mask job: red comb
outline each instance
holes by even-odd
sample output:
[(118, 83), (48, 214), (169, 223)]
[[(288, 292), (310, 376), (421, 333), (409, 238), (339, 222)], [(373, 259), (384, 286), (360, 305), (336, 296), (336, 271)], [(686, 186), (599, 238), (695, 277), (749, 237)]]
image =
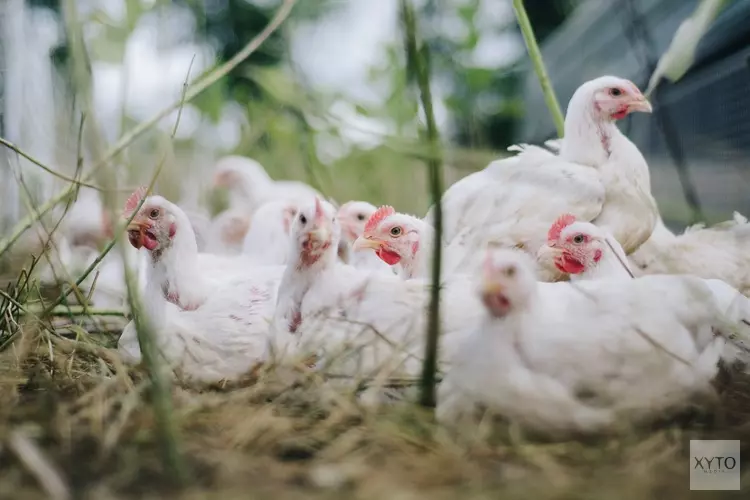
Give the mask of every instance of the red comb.
[(392, 206), (385, 205), (378, 208), (371, 216), (367, 222), (364, 229), (365, 232), (370, 232), (375, 229), (382, 220), (389, 216), (394, 214), (395, 210)]
[(141, 186), (132, 193), (128, 198), (125, 204), (123, 211), (123, 217), (129, 217), (133, 212), (140, 202), (142, 198), (146, 195), (148, 187), (144, 186)]
[(554, 242), (558, 240), (563, 229), (577, 221), (574, 215), (568, 213), (562, 215), (555, 221), (551, 227), (548, 232), (547, 238), (548, 242)]

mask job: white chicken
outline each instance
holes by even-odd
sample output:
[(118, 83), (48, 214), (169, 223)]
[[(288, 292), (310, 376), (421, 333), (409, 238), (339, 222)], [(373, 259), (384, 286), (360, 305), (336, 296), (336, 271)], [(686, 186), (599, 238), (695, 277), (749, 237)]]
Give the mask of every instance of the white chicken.
[(696, 394), (712, 394), (711, 381), (716, 373), (724, 340), (710, 334), (712, 326), (723, 322), (726, 318), (714, 292), (703, 279), (686, 276), (656, 276), (630, 280), (594, 280), (571, 283), (536, 283), (534, 263), (527, 254), (514, 250), (501, 249), (488, 252), (484, 264), (479, 292), (487, 310), (483, 324), (468, 337), (439, 388), (437, 418), (443, 424), (456, 425), (473, 416), (477, 404), (531, 429), (554, 435), (595, 432), (613, 429), (621, 422), (638, 423), (687, 406)]
[(550, 262), (562, 272), (570, 274), (570, 280), (575, 281), (583, 279), (620, 278), (629, 279), (633, 278), (626, 256), (622, 248), (606, 230), (600, 228), (589, 222), (577, 221), (572, 214), (563, 214), (552, 226), (548, 232), (547, 243), (541, 247), (537, 255), (537, 262), (547, 262), (547, 268)]
[[(234, 282), (250, 279), (265, 280), (268, 276), (280, 278), (283, 267), (258, 267), (246, 256), (223, 256), (198, 252), (194, 232), (186, 215), (179, 207), (160, 196), (149, 196), (127, 228), (129, 241), (136, 249), (145, 248), (149, 254), (147, 269), (148, 285), (160, 288), (166, 300), (185, 310), (197, 309), (211, 296)], [(132, 194), (126, 203), (122, 218), (128, 218), (145, 194), (145, 187)]]
[[(259, 280), (234, 282), (220, 289), (195, 310), (184, 310), (166, 301), (158, 287), (149, 286), (143, 297), (144, 311), (157, 341), (159, 349), (171, 368), (175, 370), (183, 382), (213, 383), (235, 379), (246, 374), (263, 362), (267, 353), (269, 328), (276, 300), (276, 292), (279, 280), (270, 279), (265, 282)], [(118, 342), (118, 351), (126, 362), (136, 364), (141, 361), (141, 353), (134, 322), (132, 320), (126, 327)]]
[(286, 265), (288, 261), (289, 246), (289, 233), (292, 221), (297, 211), (297, 203), (289, 200), (278, 200), (265, 203), (256, 210), (252, 217), (249, 230), (245, 236), (242, 248), (242, 253), (249, 256), (259, 265)]
[(230, 155), (220, 159), (214, 166), (214, 186), (228, 188), (230, 193), (230, 207), (245, 209), (246, 213), (250, 214), (264, 203), (276, 200), (290, 200), (294, 201), (321, 195), (317, 191), (305, 183), (298, 181), (282, 180), (274, 181), (259, 162), (249, 158), (235, 155)]
[(695, 225), (687, 229), (679, 236), (672, 233), (659, 218), (653, 234), (638, 250), (629, 256), (634, 272), (639, 275), (654, 274), (691, 274), (705, 278), (714, 278), (727, 282), (739, 290), (746, 296), (750, 295), (750, 225), (745, 217), (735, 212), (733, 220), (718, 224), (708, 228), (701, 225)]
[[(293, 223), (291, 235), (292, 259), (285, 272), (274, 317), (274, 336), (282, 347), (291, 347), (293, 354), (317, 352), (334, 372), (351, 376), (414, 376), (419, 373), (423, 354), (428, 294), (426, 283), (420, 280), (403, 281), (396, 276), (377, 272), (360, 270), (337, 261), (337, 246), (341, 230), (335, 209), (328, 203), (316, 198), (313, 204), (301, 207)], [(455, 280), (443, 285), (442, 312), (441, 361), (448, 361), (456, 339), (480, 317), (481, 304), (467, 292), (472, 284), (468, 281)]]
[(360, 269), (377, 271), (394, 274), (394, 272), (390, 266), (380, 258), (372, 252), (358, 251), (353, 246), (355, 242), (364, 232), (366, 226), (372, 215), (376, 213), (377, 209), (374, 205), (364, 201), (349, 201), (341, 206), (338, 211), (338, 217), (342, 230), (342, 236), (341, 240), (342, 244), (346, 246), (349, 256), (348, 263), (355, 267)]
[[(650, 192), (650, 177), (647, 163), (636, 146), (619, 131), (615, 122), (633, 112), (651, 112), (651, 105), (631, 81), (611, 76), (605, 76), (586, 82), (578, 88), (570, 100), (565, 121), (565, 135), (561, 142), (559, 156), (539, 147), (525, 145), (508, 149), (521, 151), (516, 156), (494, 162), (482, 171), (469, 175), (451, 186), (442, 197), (444, 216), (444, 239), (447, 244), (458, 238), (466, 239), (464, 247), (482, 249), (489, 241), (508, 248), (518, 247), (535, 256), (542, 243), (547, 230), (561, 213), (570, 213), (580, 220), (595, 222), (598, 226), (607, 229), (629, 254), (650, 237), (659, 211)], [(545, 281), (564, 279), (564, 275), (553, 267), (540, 269), (540, 277)], [(476, 270), (481, 260), (480, 254), (468, 270)], [(424, 220), (433, 221), (432, 208)]]
[[(387, 264), (393, 266), (399, 266), (398, 274), (404, 279), (423, 278), (431, 278), (431, 267), (434, 249), (434, 228), (428, 223), (417, 217), (397, 212), (391, 206), (381, 206), (369, 219), (362, 234), (355, 242), (353, 249), (361, 253), (365, 249), (374, 250), (374, 254)], [(464, 246), (463, 238), (459, 237), (454, 239), (450, 245), (443, 249), (441, 264), (441, 276), (450, 276), (456, 273), (463, 263), (472, 258), (475, 249), (469, 249)]]
[(221, 255), (236, 255), (241, 253), (243, 248), (243, 243), (249, 230), (251, 220), (251, 216), (246, 209), (238, 208), (239, 209), (230, 208), (220, 213), (210, 221), (208, 228), (205, 249), (206, 253)]

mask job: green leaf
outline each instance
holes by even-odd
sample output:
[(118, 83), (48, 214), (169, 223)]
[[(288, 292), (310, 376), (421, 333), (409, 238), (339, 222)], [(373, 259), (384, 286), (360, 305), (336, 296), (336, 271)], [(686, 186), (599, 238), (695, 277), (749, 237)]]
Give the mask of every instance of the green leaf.
[(226, 99), (226, 95), (227, 79), (222, 79), (210, 87), (193, 99), (192, 104), (196, 107), (215, 124), (219, 121)]
[(672, 82), (676, 82), (685, 75), (693, 63), (697, 46), (701, 39), (708, 30), (715, 19), (726, 4), (726, 0), (702, 0), (691, 16), (682, 22), (676, 31), (668, 49), (661, 57), (653, 74), (650, 79), (646, 93), (648, 95), (655, 89), (661, 78), (666, 78)]

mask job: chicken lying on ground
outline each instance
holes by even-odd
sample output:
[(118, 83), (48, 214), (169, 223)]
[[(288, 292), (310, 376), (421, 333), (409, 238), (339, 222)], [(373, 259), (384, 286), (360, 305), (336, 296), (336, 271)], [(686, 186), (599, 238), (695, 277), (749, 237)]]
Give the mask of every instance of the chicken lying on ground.
[[(310, 352), (320, 354), (322, 361), (317, 365), (322, 371), (353, 377), (386, 377), (415, 376), (420, 373), (424, 347), (426, 316), (425, 312), (429, 299), (429, 289), (423, 280), (404, 281), (395, 276), (377, 272), (360, 270), (337, 261), (337, 247), (341, 230), (335, 210), (329, 203), (316, 198), (310, 205), (301, 207), (292, 225), (291, 238), (291, 259), (283, 278), (274, 319), (274, 337), (279, 343), (279, 348), (300, 357)], [(442, 332), (440, 356), (442, 363), (449, 358), (457, 339), (476, 322), (481, 312), (481, 304), (469, 292), (471, 285), (469, 280), (455, 280), (443, 284), (441, 324)]]
[[(128, 227), (128, 236), (131, 244), (137, 249), (144, 248), (149, 252), (150, 258), (147, 267), (148, 284), (160, 288), (167, 301), (184, 310), (196, 309), (210, 297), (233, 281), (259, 279), (264, 281), (266, 273), (280, 277), (283, 267), (258, 267), (248, 256), (222, 256), (198, 252), (194, 232), (186, 215), (179, 207), (160, 196), (149, 196)], [(122, 218), (128, 218), (147, 191), (143, 188), (132, 194), (126, 203)]]
[(526, 253), (503, 249), (488, 252), (484, 263), (479, 292), (486, 307), (483, 325), (473, 331), (461, 347), (439, 389), (437, 415), (439, 422), (454, 426), (474, 417), (477, 405), (517, 422), (526, 428), (555, 436), (613, 430), (622, 423), (638, 423), (661, 417), (690, 405), (696, 395), (712, 395), (711, 381), (716, 374), (724, 339), (711, 334), (711, 327), (724, 322), (726, 317), (714, 291), (704, 279), (686, 276), (651, 276), (638, 279), (584, 280), (574, 283), (538, 283), (535, 278), (534, 263)]
[[(651, 112), (651, 106), (631, 81), (610, 76), (605, 76), (586, 82), (577, 89), (569, 103), (565, 120), (565, 129), (559, 156), (535, 145), (508, 148), (520, 151), (516, 156), (494, 162), (482, 171), (470, 175), (453, 184), (443, 195), (444, 228), (443, 239), (448, 246), (456, 239), (465, 239), (464, 248), (482, 249), (489, 241), (507, 248), (518, 247), (535, 256), (548, 229), (561, 213), (571, 213), (580, 220), (591, 221), (608, 230), (629, 254), (636, 250), (652, 233), (658, 214), (657, 206), (650, 192), (650, 176), (647, 163), (636, 146), (618, 130), (616, 122), (633, 112)], [(553, 281), (566, 278), (555, 268), (540, 268), (540, 278), (545, 281)], [(481, 251), (464, 265), (472, 273), (481, 262)], [(428, 222), (433, 220), (432, 208), (425, 218)]]
[(372, 252), (364, 251), (359, 251), (353, 247), (356, 240), (364, 233), (366, 225), (377, 209), (374, 205), (363, 201), (351, 201), (344, 204), (339, 208), (338, 217), (342, 230), (342, 243), (347, 247), (349, 258), (347, 263), (355, 267), (360, 269), (384, 272), (394, 274), (389, 264), (385, 262)]
[[(188, 380), (211, 382), (234, 378), (246, 372), (264, 358), (268, 341), (267, 337), (276, 301), (276, 296), (284, 266), (253, 267), (250, 261), (198, 253), (191, 226), (180, 208), (159, 196), (148, 197), (127, 230), (130, 244), (137, 249), (145, 248), (148, 253), (147, 279), (144, 294), (144, 309), (166, 359)], [(134, 325), (132, 321), (123, 333), (117, 348), (129, 362), (140, 362), (140, 352)], [(126, 204), (124, 218), (128, 217), (144, 193), (136, 191)]]
[(537, 261), (548, 267), (552, 264), (561, 271), (570, 275), (570, 280), (575, 281), (583, 279), (618, 278), (630, 279), (634, 277), (622, 248), (607, 231), (587, 222), (577, 221), (572, 214), (564, 214), (558, 218), (549, 230), (546, 244), (541, 247), (537, 255)]
[(288, 263), (289, 243), (289, 233), (292, 221), (297, 211), (298, 203), (288, 200), (280, 200), (265, 203), (256, 210), (252, 217), (250, 227), (243, 241), (242, 253), (251, 257), (253, 261), (261, 265), (284, 265)]
[(234, 155), (221, 158), (214, 166), (214, 186), (230, 189), (230, 207), (244, 210), (249, 216), (264, 203), (271, 201), (286, 200), (296, 201), (321, 195), (317, 191), (305, 183), (298, 181), (281, 180), (273, 181), (261, 164), (252, 159)]
[[(158, 286), (148, 285), (142, 299), (144, 317), (155, 336), (160, 350), (170, 367), (175, 370), (183, 382), (214, 383), (236, 379), (246, 374), (263, 362), (267, 354), (269, 326), (273, 313), (279, 279), (269, 279), (264, 282), (260, 280), (231, 282), (212, 295), (199, 308), (192, 310), (184, 310), (165, 300)], [(118, 351), (125, 361), (136, 365), (142, 360), (135, 325), (132, 320), (125, 328), (118, 342)]]
[(705, 278), (714, 278), (727, 282), (739, 290), (746, 296), (750, 296), (750, 225), (745, 217), (735, 212), (734, 219), (708, 228), (703, 225), (696, 225), (686, 229), (684, 233), (678, 236), (674, 234), (659, 220), (652, 236), (634, 253), (629, 256), (635, 273), (640, 275), (655, 274), (691, 274)]

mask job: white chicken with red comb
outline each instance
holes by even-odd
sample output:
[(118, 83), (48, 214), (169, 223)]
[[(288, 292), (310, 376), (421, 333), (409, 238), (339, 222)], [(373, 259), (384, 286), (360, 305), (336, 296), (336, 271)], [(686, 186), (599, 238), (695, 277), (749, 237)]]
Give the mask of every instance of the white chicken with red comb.
[[(739, 318), (727, 312), (713, 287), (703, 279), (686, 276), (653, 276), (628, 280), (620, 279), (582, 280), (574, 284), (536, 282), (534, 261), (526, 254), (516, 250), (489, 250), (484, 262), (479, 285), (479, 294), (487, 308), (482, 325), (470, 334), (458, 351), (438, 393), (437, 419), (446, 425), (453, 425), (475, 417), (475, 410), (480, 406), (536, 431), (554, 435), (596, 432), (615, 429), (620, 423), (640, 423), (689, 406), (696, 395), (713, 395), (712, 383), (725, 339), (711, 334), (711, 328)], [(748, 326), (739, 321), (733, 326), (748, 331)], [(739, 305), (747, 314), (750, 310), (745, 302)]]
[[(333, 363), (332, 371), (350, 376), (414, 376), (420, 373), (424, 347), (424, 336), (429, 289), (424, 280), (405, 281), (394, 275), (358, 269), (337, 261), (337, 249), (341, 228), (335, 209), (328, 203), (316, 198), (315, 202), (301, 207), (292, 226), (291, 237), (291, 259), (279, 289), (279, 297), (274, 319), (273, 337), (283, 346), (293, 345), (295, 354), (317, 353)], [(448, 360), (456, 341), (479, 317), (482, 305), (467, 292), (471, 282), (455, 280), (442, 290), (442, 314), (441, 361)]]
[[(628, 80), (611, 76), (605, 76), (584, 83), (576, 90), (569, 103), (565, 120), (564, 137), (561, 141), (559, 156), (541, 147), (524, 145), (508, 148), (519, 152), (516, 156), (494, 162), (482, 171), (470, 175), (452, 185), (445, 193), (442, 200), (444, 216), (444, 242), (449, 245), (456, 239), (465, 240), (464, 247), (481, 249), (491, 242), (507, 248), (520, 248), (534, 255), (545, 242), (544, 234), (561, 213), (570, 213), (580, 220), (593, 222), (613, 235), (628, 255), (637, 249), (652, 233), (658, 214), (657, 206), (651, 194), (648, 165), (637, 147), (618, 130), (616, 122), (634, 112), (651, 112), (651, 106), (636, 86)], [(547, 282), (565, 279), (565, 275), (553, 266), (539, 268), (540, 278)], [(482, 257), (478, 255), (469, 270), (478, 268)], [(431, 208), (424, 220), (433, 221)]]
[[(240, 376), (265, 357), (269, 327), (276, 301), (276, 296), (284, 266), (254, 266), (250, 260), (241, 256), (229, 257), (198, 253), (194, 234), (188, 218), (179, 207), (160, 196), (148, 196), (128, 227), (128, 238), (133, 247), (147, 251), (148, 257), (147, 276), (143, 303), (145, 311), (167, 360), (188, 379), (204, 382), (213, 382)], [(118, 349), (129, 361), (138, 362), (141, 356), (132, 321), (118, 343)], [(146, 188), (141, 188), (129, 197), (122, 216), (128, 218), (146, 194)]]
[(379, 209), (373, 205), (364, 201), (350, 201), (340, 206), (338, 212), (338, 217), (342, 230), (342, 243), (347, 247), (348, 263), (357, 268), (361, 269), (379, 271), (393, 274), (394, 272), (390, 265), (382, 260), (372, 252), (361, 251), (357, 251), (354, 245), (358, 238), (363, 235), (370, 219)]
[(572, 214), (562, 214), (551, 227), (547, 236), (547, 243), (540, 248), (537, 255), (537, 260), (548, 266), (550, 262), (562, 272), (569, 274), (572, 281), (583, 279), (620, 278), (631, 279), (633, 275), (629, 267), (627, 258), (619, 243), (606, 231), (588, 222), (578, 221)]
[[(396, 212), (394, 208), (386, 205), (378, 208), (368, 220), (360, 237), (355, 240), (353, 247), (354, 253), (370, 253), (364, 250), (370, 250), (385, 263), (391, 266), (398, 266), (400, 276), (404, 279), (429, 278), (431, 274), (431, 266), (434, 249), (434, 228), (425, 221), (414, 216)], [(469, 253), (460, 240), (456, 238), (453, 245), (443, 250), (441, 270), (443, 276), (450, 276), (459, 268), (460, 262)]]
[[(149, 256), (147, 286), (161, 290), (166, 300), (185, 310), (197, 309), (209, 297), (231, 281), (264, 280), (270, 276), (280, 280), (283, 266), (257, 266), (246, 256), (223, 256), (198, 252), (195, 236), (189, 220), (182, 209), (160, 196), (148, 196), (127, 228), (129, 241), (137, 249), (145, 248)], [(123, 218), (128, 218), (146, 193), (146, 188), (141, 188), (132, 194), (127, 201), (123, 213)]]

